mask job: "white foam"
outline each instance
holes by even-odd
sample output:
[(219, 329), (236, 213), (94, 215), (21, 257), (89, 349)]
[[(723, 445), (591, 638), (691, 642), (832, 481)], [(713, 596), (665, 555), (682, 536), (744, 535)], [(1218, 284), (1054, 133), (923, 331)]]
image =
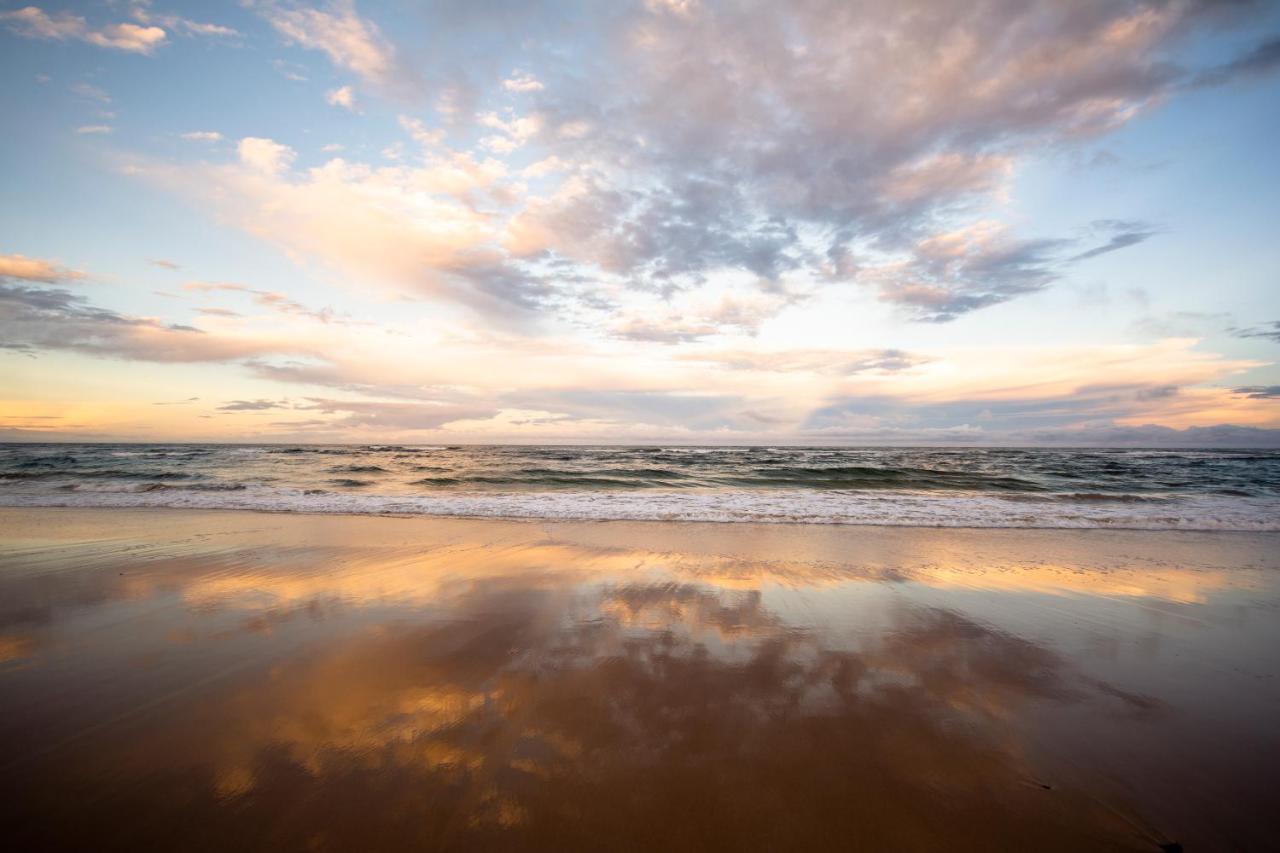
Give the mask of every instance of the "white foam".
[(1280, 531), (1280, 499), (1193, 496), (1148, 503), (1041, 500), (1030, 502), (983, 494), (809, 491), (793, 489), (697, 491), (687, 490), (514, 492), (417, 495), (385, 495), (340, 493), (306, 494), (301, 490), (253, 486), (237, 492), (202, 492), (177, 489), (148, 492), (40, 492), (0, 494), (0, 506), (125, 507), (155, 507), (353, 514), (396, 514), (453, 517), (565, 520), (641, 520), (1001, 528), (1111, 528), (1122, 529)]

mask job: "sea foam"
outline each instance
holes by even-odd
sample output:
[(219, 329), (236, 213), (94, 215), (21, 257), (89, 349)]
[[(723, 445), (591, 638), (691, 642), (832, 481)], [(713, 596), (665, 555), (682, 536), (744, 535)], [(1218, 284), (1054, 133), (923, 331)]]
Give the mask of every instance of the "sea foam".
[(254, 510), (258, 511), (548, 520), (607, 520), (783, 523), (939, 527), (1280, 531), (1280, 500), (1190, 495), (1160, 500), (1096, 500), (1089, 496), (1060, 496), (1032, 501), (989, 494), (807, 492), (792, 489), (699, 491), (678, 490), (521, 492), (466, 494), (386, 495), (250, 486), (233, 490), (167, 488), (109, 492), (80, 490), (34, 494), (0, 494), (0, 506), (117, 507)]

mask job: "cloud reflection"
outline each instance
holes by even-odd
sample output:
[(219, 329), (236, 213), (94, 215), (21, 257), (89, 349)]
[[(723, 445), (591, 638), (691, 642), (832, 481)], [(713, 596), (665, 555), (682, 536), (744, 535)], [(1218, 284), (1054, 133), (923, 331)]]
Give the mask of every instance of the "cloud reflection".
[[(1128, 793), (1083, 782), (1054, 734), (1064, 728), (1104, 739), (1163, 725), (1171, 717), (1165, 698), (1085, 667), (1062, 629), (1015, 630), (1062, 596), (1052, 574), (1078, 563), (1084, 576), (1100, 578), (1135, 537), (1095, 542), (1090, 557), (1053, 533), (1012, 534), (979, 550), (965, 531), (804, 532), (802, 551), (790, 531), (640, 525), (550, 525), (183, 514), (160, 516), (145, 548), (99, 514), (66, 512), (61, 551), (15, 550), (0, 560), (27, 570), (1, 572), (6, 636), (39, 636), (21, 670), (1, 670), (10, 700), (0, 700), (0, 735), (15, 758), (8, 777), (25, 783), (9, 800), (41, 843), (82, 846), (105, 833), (137, 847), (163, 845), (199, 827), (198, 844), (225, 848), (255, 837), (288, 849), (485, 848), (842, 849), (855, 842), (876, 849), (1149, 849), (1154, 838)], [(1184, 538), (1189, 593), (1166, 606), (1192, 609), (1232, 591), (1195, 574), (1205, 556)], [(29, 709), (47, 702), (40, 679), (75, 671), (49, 720), (31, 723)]]

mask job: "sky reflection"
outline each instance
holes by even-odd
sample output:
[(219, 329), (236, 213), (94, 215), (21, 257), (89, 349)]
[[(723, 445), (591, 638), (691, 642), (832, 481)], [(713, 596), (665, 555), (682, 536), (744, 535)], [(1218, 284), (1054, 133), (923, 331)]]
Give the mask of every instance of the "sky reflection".
[[(963, 531), (915, 531), (920, 564), (885, 568), (900, 545), (891, 531), (807, 531), (804, 551), (782, 530), (729, 547), (710, 535), (688, 551), (669, 526), (502, 524), (204, 514), (112, 514), (116, 537), (102, 537), (100, 514), (68, 512), (43, 546), (12, 545), (0, 553), (0, 629), (9, 663), (0, 664), (0, 738), (6, 758), (4, 815), (33, 846), (78, 846), (105, 835), (124, 845), (205, 848), (248, 844), (321, 849), (432, 847), (691, 849), (938, 849), (1152, 849), (1171, 838), (1221, 841), (1221, 822), (1266, 813), (1263, 759), (1280, 755), (1265, 716), (1277, 706), (1263, 679), (1275, 677), (1274, 565), (1261, 538), (1159, 537), (1162, 553), (1179, 561), (1172, 596), (1168, 571), (1121, 560), (1141, 535), (1098, 536), (1082, 574), (1059, 590), (1043, 578), (1071, 571), (1074, 538), (1030, 532), (987, 543), (987, 570), (972, 584), (954, 579), (975, 572)], [(1109, 560), (1130, 593), (1101, 583), (1087, 622), (1079, 606)], [(865, 555), (837, 563), (823, 553), (842, 544)], [(1260, 838), (1263, 827), (1235, 821), (1232, 838)], [(1205, 700), (1233, 689), (1238, 708)], [(1227, 559), (1242, 566), (1235, 577), (1213, 567)], [(1166, 760), (1173, 737), (1182, 737), (1176, 765)], [(1206, 732), (1233, 739), (1207, 750)], [(1153, 629), (1151, 601), (1167, 616)], [(951, 547), (951, 567), (933, 560)], [(1206, 784), (1182, 792), (1194, 773)]]

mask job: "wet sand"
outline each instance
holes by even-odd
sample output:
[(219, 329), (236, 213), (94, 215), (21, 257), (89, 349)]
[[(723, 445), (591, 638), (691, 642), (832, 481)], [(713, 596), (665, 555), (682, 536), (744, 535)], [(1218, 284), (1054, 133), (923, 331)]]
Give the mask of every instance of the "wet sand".
[(668, 523), (541, 523), (173, 511), (0, 509), (0, 825), (6, 849), (543, 850), (1155, 850), (1177, 841), (1188, 851), (1280, 849), (1280, 534), (989, 530)]

